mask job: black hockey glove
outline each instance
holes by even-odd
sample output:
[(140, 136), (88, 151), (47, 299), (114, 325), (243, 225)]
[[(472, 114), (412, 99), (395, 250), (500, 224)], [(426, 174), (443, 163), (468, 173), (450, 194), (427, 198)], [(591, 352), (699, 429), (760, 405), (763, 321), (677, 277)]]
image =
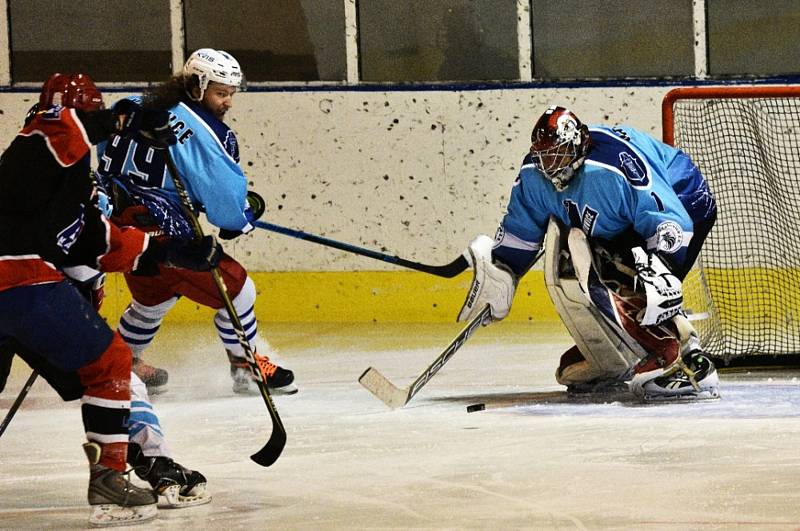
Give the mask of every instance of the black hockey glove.
[[(244, 212), (245, 216), (250, 224), (259, 219), (266, 212), (266, 205), (262, 196), (253, 191), (248, 191), (246, 198), (248, 205)], [(224, 229), (220, 229), (219, 234), (220, 239), (227, 240), (233, 239), (243, 234), (241, 231), (235, 231)]]
[(141, 106), (129, 99), (123, 99), (116, 103), (113, 108), (113, 114), (115, 121), (116, 132), (123, 137), (131, 137), (138, 133), (141, 127), (142, 117), (142, 111)]
[(207, 271), (218, 266), (223, 253), (222, 247), (213, 236), (207, 235), (201, 241), (184, 244), (169, 240), (163, 241), (151, 239), (145, 256), (169, 267), (182, 268), (197, 271)]
[(165, 149), (177, 143), (177, 138), (170, 124), (170, 115), (168, 111), (162, 110), (148, 109), (143, 109), (141, 129), (144, 134), (153, 141), (154, 147), (158, 149)]
[(167, 248), (164, 264), (168, 266), (188, 269), (196, 271), (207, 271), (218, 266), (223, 252), (221, 246), (213, 236), (207, 235), (199, 241), (179, 246), (172, 245)]
[(160, 149), (164, 149), (176, 143), (177, 139), (169, 123), (170, 116), (169, 111), (143, 108), (138, 104), (128, 99), (123, 99), (116, 103), (113, 110), (116, 121), (117, 133), (124, 137), (131, 137), (141, 132), (152, 141), (153, 147)]

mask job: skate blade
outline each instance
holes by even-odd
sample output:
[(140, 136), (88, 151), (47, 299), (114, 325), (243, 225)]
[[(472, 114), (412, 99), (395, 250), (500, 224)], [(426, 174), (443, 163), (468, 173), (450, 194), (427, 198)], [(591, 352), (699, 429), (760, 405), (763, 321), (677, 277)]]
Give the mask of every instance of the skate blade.
[(293, 382), (287, 385), (282, 387), (268, 387), (271, 394), (276, 395), (291, 395), (296, 394), (299, 390)]
[(721, 396), (717, 387), (712, 389), (708, 389), (697, 392), (693, 391), (688, 393), (669, 395), (664, 394), (654, 395), (649, 395), (645, 394), (642, 398), (643, 402), (650, 403), (679, 402), (685, 401), (708, 400), (719, 399)]
[(146, 386), (147, 392), (149, 396), (161, 395), (167, 392), (168, 388), (166, 384), (159, 386)]
[(189, 495), (180, 495), (180, 485), (172, 485), (166, 488), (160, 493), (158, 507), (165, 509), (174, 509), (185, 508), (209, 503), (212, 499), (211, 495), (207, 492), (205, 483), (200, 483), (194, 487)]
[(92, 506), (93, 511), (89, 518), (89, 523), (91, 527), (108, 527), (128, 525), (132, 525), (151, 520), (156, 518), (157, 514), (157, 505), (155, 503), (146, 505), (126, 507), (114, 504), (104, 504)]
[[(235, 394), (256, 396), (260, 394), (260, 391), (255, 383), (245, 385), (234, 383), (232, 389)], [(282, 387), (268, 387), (269, 391), (271, 395), (292, 395), (299, 392), (299, 390), (295, 384), (292, 383)]]

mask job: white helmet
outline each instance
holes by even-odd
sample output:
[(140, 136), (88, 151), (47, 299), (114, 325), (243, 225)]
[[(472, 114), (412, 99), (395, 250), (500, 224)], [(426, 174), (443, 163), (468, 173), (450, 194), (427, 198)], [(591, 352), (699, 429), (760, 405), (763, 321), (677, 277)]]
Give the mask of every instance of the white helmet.
[(184, 77), (197, 76), (200, 92), (198, 100), (202, 99), (209, 82), (215, 82), (239, 88), (244, 80), (238, 61), (225, 51), (206, 48), (202, 48), (193, 52), (184, 64), (183, 72)]

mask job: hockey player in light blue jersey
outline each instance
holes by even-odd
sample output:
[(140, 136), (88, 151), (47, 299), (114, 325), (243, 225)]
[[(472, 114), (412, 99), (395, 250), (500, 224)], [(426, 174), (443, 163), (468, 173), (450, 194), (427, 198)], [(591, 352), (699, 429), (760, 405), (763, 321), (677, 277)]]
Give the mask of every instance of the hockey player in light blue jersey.
[[(141, 103), (145, 108), (168, 109), (178, 142), (169, 151), (197, 211), (204, 212), (208, 221), (220, 229), (219, 238), (230, 239), (253, 230), (252, 222), (264, 213), (264, 202), (258, 194), (247, 191), (247, 180), (240, 166), (236, 135), (223, 121), (244, 78), (238, 62), (226, 52), (207, 48), (195, 51), (187, 60), (181, 73), (145, 93)], [(234, 392), (247, 392), (253, 390), (248, 364), (211, 275), (182, 270), (161, 268), (156, 276), (125, 275), (133, 298), (120, 320), (119, 331), (134, 353), (134, 370), (147, 384), (151, 392), (160, 392), (167, 380), (166, 370), (153, 368), (141, 361), (141, 354), (156, 334), (165, 316), (181, 296), (217, 310), (213, 321), (228, 355)], [(115, 138), (107, 143), (99, 156), (98, 172), (101, 180), (110, 190), (116, 221), (141, 228), (160, 238), (192, 239), (191, 225), (182, 213), (180, 201), (168, 173), (163, 151), (142, 136), (131, 139)], [(257, 335), (257, 322), (254, 310), (256, 291), (254, 284), (241, 264), (226, 254), (219, 264), (220, 272), (248, 339), (255, 348), (257, 360), (272, 391), (289, 394), (296, 392), (293, 373), (271, 362), (267, 354), (269, 348)]]
[(469, 320), (488, 303), (495, 321), (508, 315), (518, 279), (528, 271), (542, 250), (545, 255), (545, 276), (548, 292), (577, 345), (563, 355), (555, 377), (571, 391), (577, 392), (624, 386), (646, 400), (718, 397), (718, 376), (713, 364), (701, 348), (698, 336), (682, 309), (682, 284), (716, 219), (716, 202), (699, 170), (685, 153), (630, 127), (586, 126), (567, 108), (553, 106), (539, 118), (532, 132), (532, 145), (513, 186), (507, 210), (494, 240), (481, 235), (471, 243), (467, 253), (476, 275), (458, 320)]

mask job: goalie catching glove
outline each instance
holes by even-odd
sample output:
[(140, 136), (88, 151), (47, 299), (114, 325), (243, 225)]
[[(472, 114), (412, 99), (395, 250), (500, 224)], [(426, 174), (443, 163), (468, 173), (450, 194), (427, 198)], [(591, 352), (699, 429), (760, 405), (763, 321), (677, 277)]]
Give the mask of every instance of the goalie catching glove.
[(636, 247), (632, 250), (636, 270), (635, 289), (643, 285), (646, 297), (647, 305), (641, 317), (640, 322), (643, 326), (657, 325), (671, 318), (682, 311), (682, 282), (674, 276), (657, 254), (648, 254), (640, 247)]
[[(488, 304), (491, 309), (491, 320), (501, 320), (508, 315), (513, 299), (517, 282), (516, 276), (501, 262), (493, 263), (492, 258), (493, 239), (485, 235), (480, 235), (471, 242), (464, 255), (472, 267), (473, 271), (473, 280), (466, 299), (457, 319), (458, 322), (471, 320)], [(488, 321), (481, 324), (489, 325)]]

